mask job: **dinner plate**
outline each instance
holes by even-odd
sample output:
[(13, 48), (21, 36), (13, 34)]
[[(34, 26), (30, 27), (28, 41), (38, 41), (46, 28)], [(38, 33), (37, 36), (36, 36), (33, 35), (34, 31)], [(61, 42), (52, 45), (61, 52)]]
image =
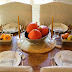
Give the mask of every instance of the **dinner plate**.
[[(17, 53), (13, 51), (4, 51), (0, 53), (0, 67), (2, 65), (3, 66), (7, 66), (5, 65), (10, 66), (18, 66), (20, 64), (21, 60), (21, 56)], [(10, 63), (13, 61), (13, 64)], [(3, 61), (3, 65), (2, 63)]]
[[(7, 32), (12, 33), (18, 32), (18, 24), (16, 23), (8, 23), (10, 24), (5, 24), (3, 27), (3, 32)], [(21, 29), (21, 24), (20, 26), (20, 31)]]
[[(57, 30), (56, 31), (64, 32), (68, 30), (68, 26), (62, 23), (54, 23), (53, 26), (53, 31)], [(52, 28), (52, 24), (51, 23), (48, 27), (51, 29)]]
[(54, 57), (55, 63), (59, 66), (63, 66), (63, 64), (61, 58), (61, 53), (59, 52), (68, 52), (70, 50), (64, 50), (57, 52)]

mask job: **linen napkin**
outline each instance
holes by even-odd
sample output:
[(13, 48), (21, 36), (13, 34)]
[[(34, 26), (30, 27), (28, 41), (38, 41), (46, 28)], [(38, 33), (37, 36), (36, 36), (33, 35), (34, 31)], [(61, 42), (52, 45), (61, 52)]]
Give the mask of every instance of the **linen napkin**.
[(15, 52), (7, 52), (9, 51), (5, 52), (7, 51), (0, 53), (0, 66), (12, 66), (14, 64), (15, 60)]
[(72, 66), (72, 51), (64, 50), (65, 51), (60, 51), (61, 57), (61, 59), (63, 66)]

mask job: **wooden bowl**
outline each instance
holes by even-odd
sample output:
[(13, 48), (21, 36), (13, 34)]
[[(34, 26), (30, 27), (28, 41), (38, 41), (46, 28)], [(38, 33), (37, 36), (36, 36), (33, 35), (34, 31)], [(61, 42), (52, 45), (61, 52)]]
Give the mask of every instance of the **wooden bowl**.
[(24, 35), (27, 41), (34, 44), (40, 43), (44, 41), (48, 35), (48, 34), (45, 36), (39, 39), (33, 40), (34, 39), (29, 39), (28, 37), (28, 33), (25, 31)]

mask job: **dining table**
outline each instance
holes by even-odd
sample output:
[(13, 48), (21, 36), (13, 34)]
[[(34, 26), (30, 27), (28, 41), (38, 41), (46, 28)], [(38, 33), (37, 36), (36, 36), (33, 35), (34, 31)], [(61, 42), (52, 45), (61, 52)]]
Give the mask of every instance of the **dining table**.
[[(47, 66), (51, 66), (50, 58), (52, 54), (54, 57), (56, 53), (62, 50), (72, 50), (72, 45), (64, 44), (62, 43), (61, 36), (60, 37), (56, 39), (57, 43), (57, 45), (61, 45), (61, 48), (56, 48), (56, 47), (52, 50), (48, 52), (44, 53), (39, 53), (41, 54), (37, 53), (32, 53), (24, 52), (23, 50), (23, 54), (27, 57), (23, 60), (23, 66), (31, 66), (33, 68), (34, 72), (40, 72), (40, 68)], [(16, 38), (18, 35), (18, 33), (13, 33), (12, 43), (9, 45), (4, 45), (0, 44), (0, 52), (7, 51), (15, 51), (14, 43), (15, 45), (17, 42)], [(22, 59), (19, 65), (20, 67), (22, 64)], [(17, 45), (16, 47), (18, 47)], [(53, 62), (54, 64), (54, 61)]]

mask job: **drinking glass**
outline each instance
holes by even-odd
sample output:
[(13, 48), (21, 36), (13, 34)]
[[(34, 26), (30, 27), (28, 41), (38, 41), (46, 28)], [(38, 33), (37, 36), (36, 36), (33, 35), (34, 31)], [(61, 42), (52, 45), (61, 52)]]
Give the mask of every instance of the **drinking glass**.
[(48, 38), (49, 38), (48, 42), (49, 44), (53, 44), (55, 42), (55, 38), (53, 37), (51, 37), (51, 33), (49, 29), (49, 34)]
[(54, 29), (54, 38), (59, 38), (59, 34), (62, 32), (64, 32), (63, 29), (59, 28), (55, 28), (57, 29)]
[(58, 29), (54, 29), (54, 36), (52, 37), (57, 38), (59, 37), (59, 34), (60, 30)]

